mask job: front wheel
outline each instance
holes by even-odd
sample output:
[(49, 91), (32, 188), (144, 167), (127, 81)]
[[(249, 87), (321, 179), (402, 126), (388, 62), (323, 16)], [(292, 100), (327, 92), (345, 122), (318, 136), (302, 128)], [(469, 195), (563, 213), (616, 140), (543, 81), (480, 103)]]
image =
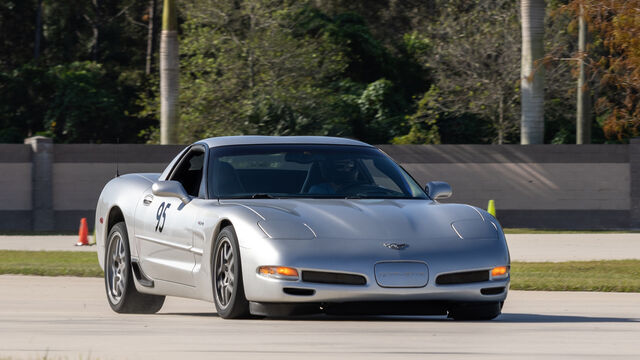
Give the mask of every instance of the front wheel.
[(243, 318), (249, 316), (249, 304), (245, 296), (243, 286), (240, 253), (238, 243), (233, 226), (227, 226), (221, 230), (216, 240), (213, 255), (212, 263), (214, 302), (219, 316), (226, 319)]
[(155, 313), (160, 310), (165, 300), (165, 296), (161, 296), (145, 294), (138, 292), (135, 286), (131, 269), (131, 262), (128, 237), (126, 227), (124, 222), (120, 222), (113, 226), (109, 233), (107, 245), (107, 250), (105, 253), (105, 272), (104, 274), (107, 297), (110, 307), (117, 313), (127, 313), (150, 314)]

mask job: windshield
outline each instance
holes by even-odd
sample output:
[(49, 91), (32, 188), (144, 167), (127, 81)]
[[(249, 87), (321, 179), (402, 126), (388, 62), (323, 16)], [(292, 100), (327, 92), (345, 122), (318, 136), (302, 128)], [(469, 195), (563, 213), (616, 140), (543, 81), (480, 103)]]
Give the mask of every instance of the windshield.
[(315, 145), (290, 145), (271, 144), (267, 145), (243, 145), (219, 147), (211, 149), (208, 177), (208, 187), (211, 198), (282, 198), (286, 197), (307, 198), (377, 198), (428, 199), (427, 195), (407, 173), (394, 162), (380, 151), (374, 148), (359, 146)]

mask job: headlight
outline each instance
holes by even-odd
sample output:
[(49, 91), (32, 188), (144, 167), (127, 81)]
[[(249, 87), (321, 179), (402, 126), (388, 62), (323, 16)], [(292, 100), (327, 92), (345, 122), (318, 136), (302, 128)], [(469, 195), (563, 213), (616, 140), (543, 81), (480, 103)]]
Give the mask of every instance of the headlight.
[(297, 270), (293, 268), (280, 266), (260, 266), (258, 269), (258, 274), (270, 278), (285, 280), (298, 280), (299, 275)]
[(499, 267), (494, 267), (491, 271), (491, 279), (494, 280), (503, 279), (508, 277), (509, 275), (509, 266), (497, 266)]

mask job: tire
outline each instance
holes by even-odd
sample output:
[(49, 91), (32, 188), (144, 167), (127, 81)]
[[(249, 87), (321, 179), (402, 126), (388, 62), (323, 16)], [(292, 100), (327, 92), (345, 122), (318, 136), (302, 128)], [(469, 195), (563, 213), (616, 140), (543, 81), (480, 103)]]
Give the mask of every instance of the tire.
[(104, 273), (106, 294), (110, 306), (115, 312), (120, 313), (152, 314), (158, 312), (163, 305), (166, 296), (151, 295), (138, 292), (135, 286), (131, 266), (131, 261), (128, 237), (126, 227), (124, 222), (120, 222), (113, 226), (109, 233), (105, 254), (105, 269)]
[(501, 314), (502, 302), (478, 302), (476, 303), (462, 303), (453, 305), (449, 310), (448, 317), (457, 320), (492, 320)]
[(225, 319), (229, 319), (246, 318), (250, 316), (249, 309), (249, 303), (246, 298), (244, 293), (239, 246), (233, 226), (227, 226), (221, 230), (216, 239), (213, 253), (212, 264), (212, 280), (214, 300), (217, 312), (219, 316)]

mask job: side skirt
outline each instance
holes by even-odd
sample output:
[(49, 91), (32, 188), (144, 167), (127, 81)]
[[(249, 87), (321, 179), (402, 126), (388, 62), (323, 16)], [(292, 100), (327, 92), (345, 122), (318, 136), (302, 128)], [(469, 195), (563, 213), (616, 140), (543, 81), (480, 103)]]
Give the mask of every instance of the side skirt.
[(139, 284), (145, 287), (153, 288), (154, 286), (154, 281), (145, 274), (142, 270), (139, 264), (139, 260), (136, 258), (131, 258), (131, 265), (135, 278), (138, 280)]

